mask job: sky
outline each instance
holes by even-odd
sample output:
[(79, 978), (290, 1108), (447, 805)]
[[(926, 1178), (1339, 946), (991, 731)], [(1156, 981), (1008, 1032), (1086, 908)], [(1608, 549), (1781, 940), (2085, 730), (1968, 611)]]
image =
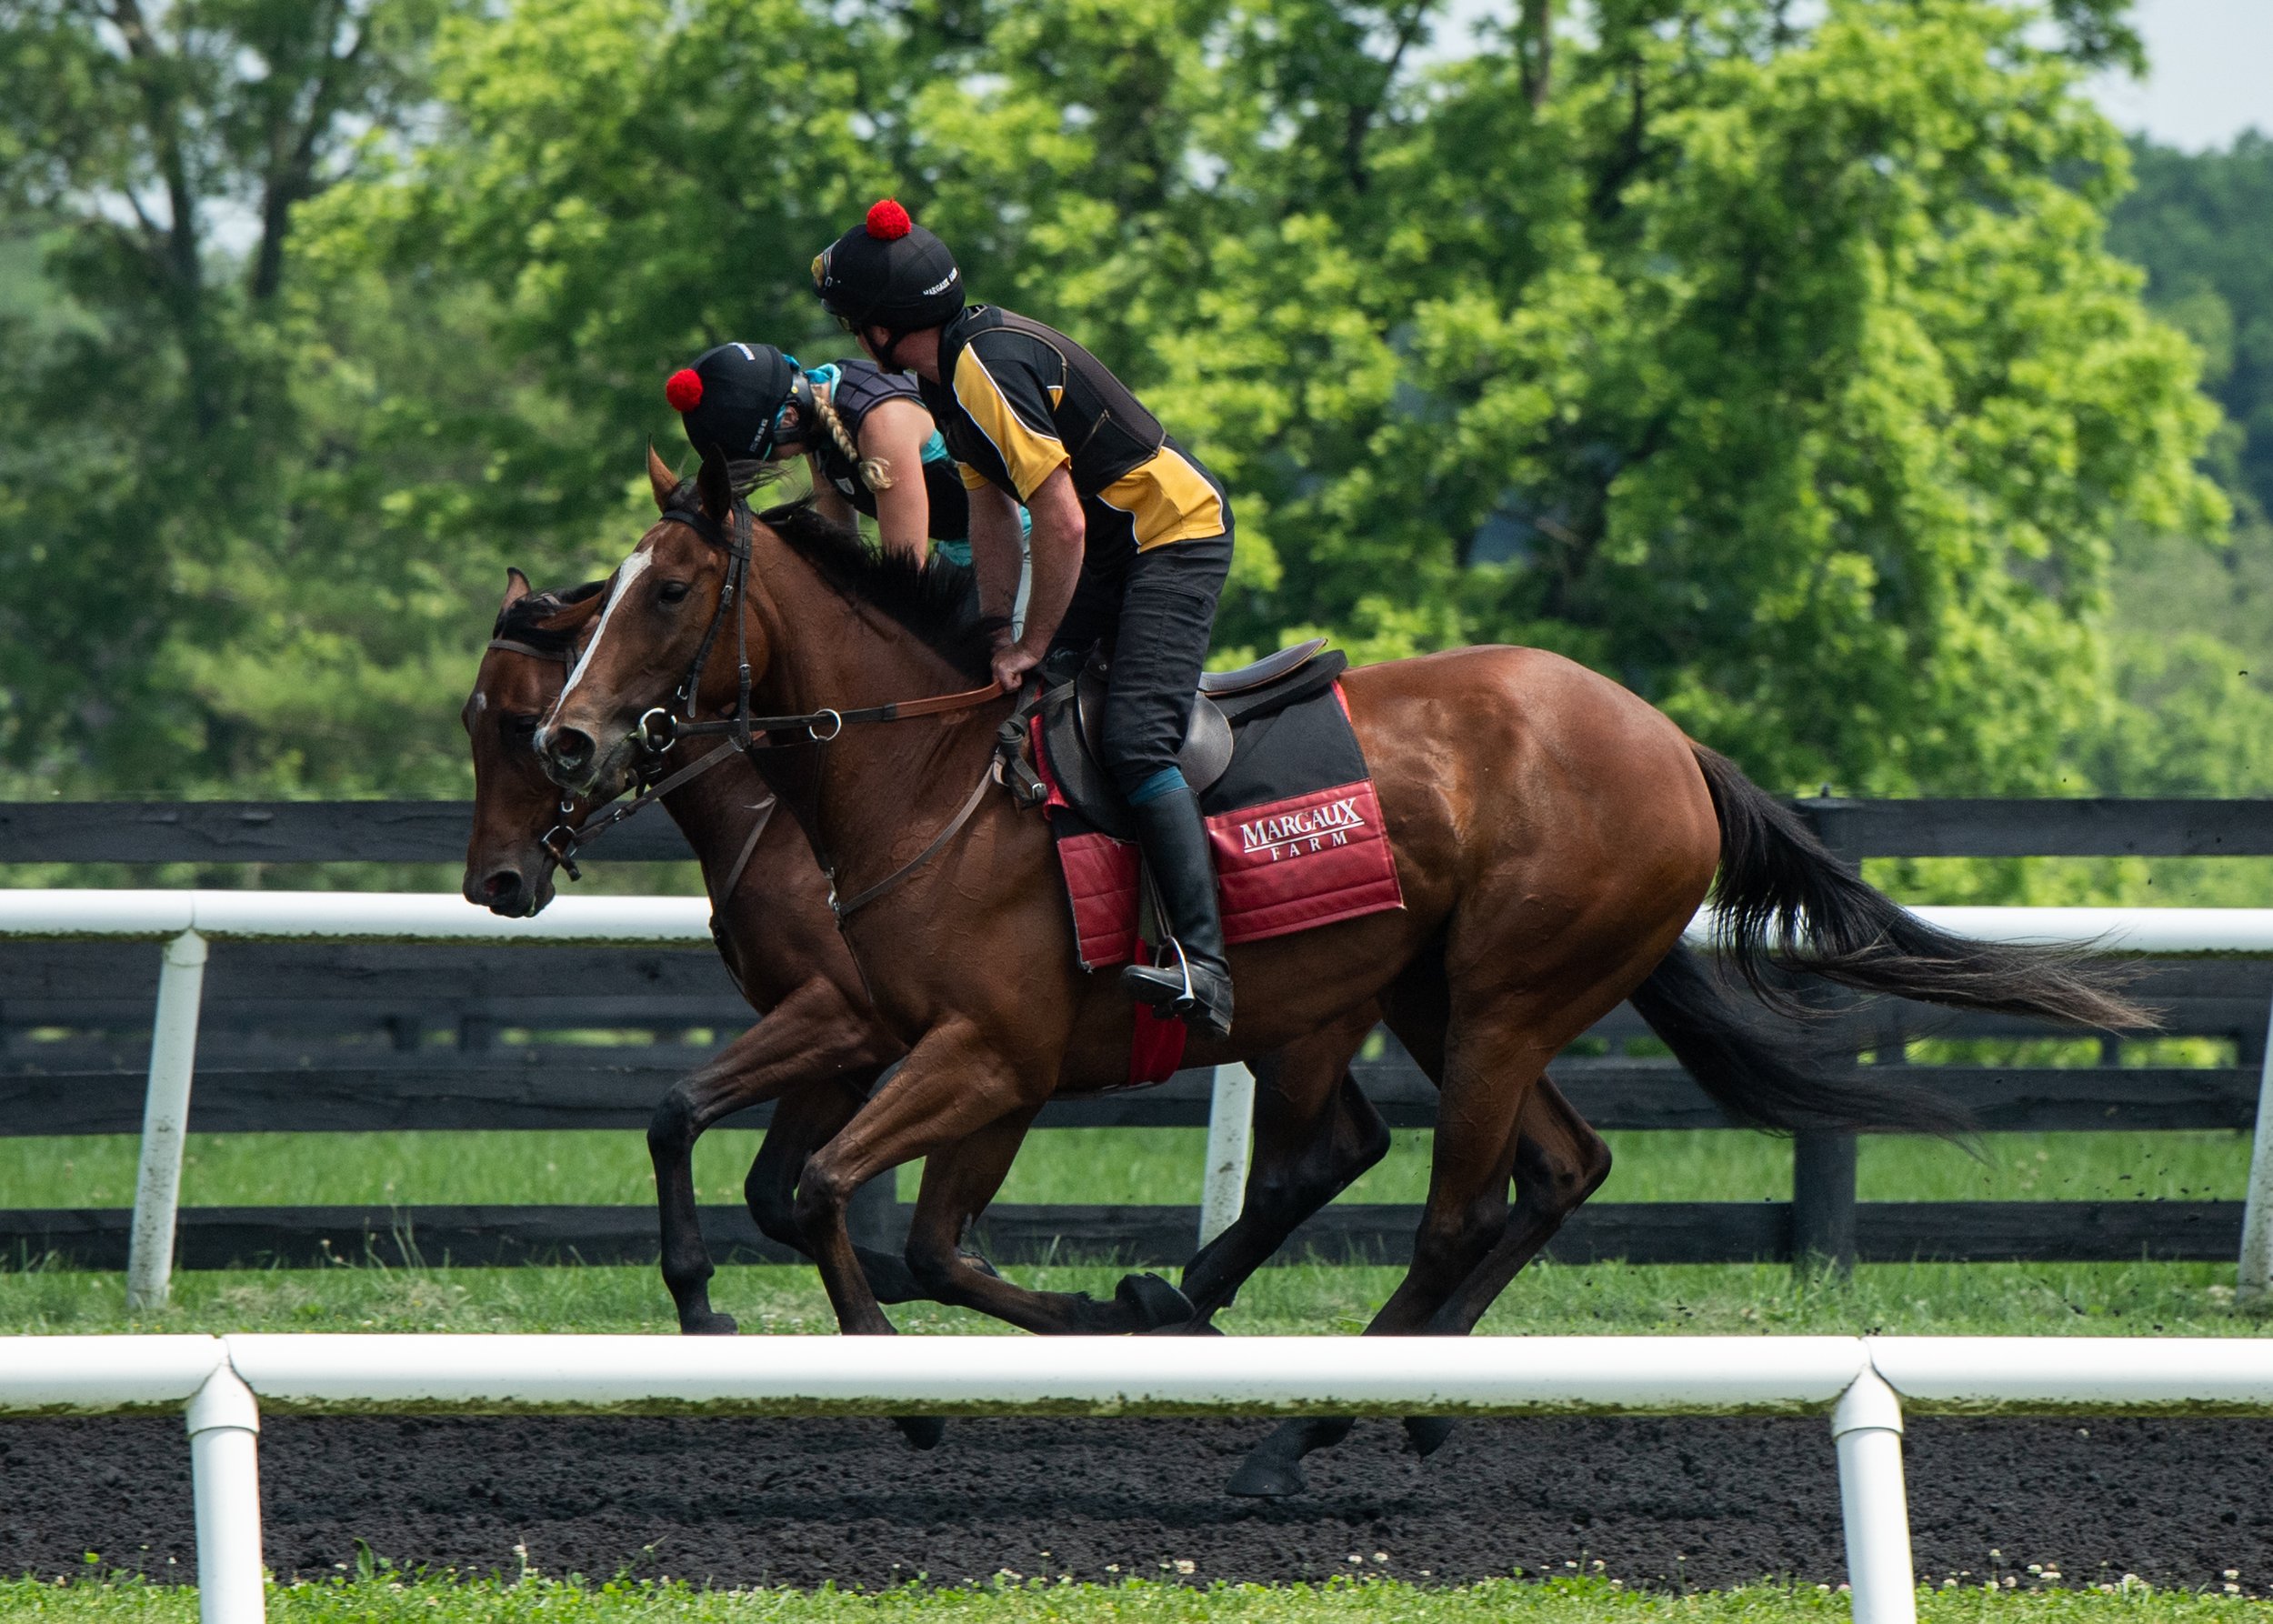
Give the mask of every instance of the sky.
[(2113, 121), (2128, 131), (2144, 130), (2159, 142), (2192, 150), (2228, 145), (2236, 135), (2251, 126), (2273, 135), (2273, 0), (2138, 0), (2134, 15), (2148, 48), (2151, 71), (2144, 83), (2118, 75), (2105, 76), (2093, 86), (2098, 100)]

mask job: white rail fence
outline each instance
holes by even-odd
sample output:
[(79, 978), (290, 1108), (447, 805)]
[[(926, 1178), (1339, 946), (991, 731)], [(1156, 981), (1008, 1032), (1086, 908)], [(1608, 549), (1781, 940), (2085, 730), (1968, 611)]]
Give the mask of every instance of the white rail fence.
[(1837, 1454), (1853, 1614), (1858, 1624), (1915, 1624), (1916, 1597), (1900, 1441), (1905, 1410), (2015, 1413), (2241, 1412), (2273, 1410), (2273, 1343), (2249, 1339), (1723, 1338), (1232, 1338), (1200, 1340), (1001, 1338), (687, 1339), (623, 1336), (314, 1335), (15, 1338), (0, 1339), (0, 1413), (83, 1414), (185, 1408), (191, 1444), (202, 1624), (260, 1624), (266, 1615), (256, 1446), (262, 1406), (286, 1412), (564, 1413), (745, 1415), (1280, 1415), (1828, 1414)]
[[(182, 890), (0, 889), (0, 940), (140, 939), (163, 944), (127, 1273), (129, 1306), (161, 1307), (168, 1298), (205, 964), (212, 941), (296, 941), (552, 946), (709, 946), (709, 908), (702, 897), (562, 897), (534, 919), (506, 919), (468, 905), (455, 894)], [(1941, 927), (1986, 941), (2073, 944), (2113, 954), (2273, 957), (2273, 909), (1924, 907), (1914, 912)], [(1240, 1211), (1254, 1085), (1245, 1066), (1216, 1069), (1198, 1238), (1204, 1245)], [(2238, 1299), (2253, 1303), (2273, 1294), (2273, 1010), (2268, 1029), (2238, 1264)], [(1689, 928), (1690, 940), (1709, 947), (1713, 921), (1704, 914)]]

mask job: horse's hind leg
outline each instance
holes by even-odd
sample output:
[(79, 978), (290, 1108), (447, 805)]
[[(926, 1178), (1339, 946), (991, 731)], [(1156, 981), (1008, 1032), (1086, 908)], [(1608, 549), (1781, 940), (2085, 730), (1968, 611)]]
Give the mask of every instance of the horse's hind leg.
[[(1368, 1336), (1424, 1332), (1433, 1314), (1487, 1256), (1508, 1223), (1507, 1192), (1517, 1153), (1518, 1125), (1550, 1052), (1537, 1037), (1539, 1024), (1522, 1018), (1532, 999), (1525, 997), (1464, 1042), (1442, 1048), (1444, 1028), (1393, 1000), (1390, 1023), (1420, 1064), (1437, 1077), (1442, 1096), (1433, 1150), (1431, 1184), (1406, 1278), (1366, 1329)], [(1270, 1498), (1299, 1492), (1305, 1485), (1300, 1464), (1306, 1454), (1341, 1441), (1353, 1424), (1344, 1418), (1316, 1418), (1285, 1423), (1252, 1451), (1229, 1481), (1231, 1493)]]
[[(1427, 1329), (1436, 1335), (1467, 1335), (1521, 1268), (1537, 1256), (1571, 1214), (1597, 1190), (1610, 1171), (1612, 1158), (1607, 1143), (1544, 1076), (1533, 1088), (1519, 1121), (1514, 1170), (1517, 1196), (1514, 1210), (1490, 1251), (1431, 1316)], [(1430, 1455), (1449, 1437), (1454, 1423), (1449, 1417), (1407, 1418), (1406, 1429), (1421, 1456)]]
[(1518, 1271), (1539, 1254), (1570, 1215), (1597, 1190), (1609, 1174), (1613, 1159), (1607, 1143), (1544, 1076), (1533, 1089), (1522, 1119), (1515, 1166), (1517, 1205), (1500, 1237), (1487, 1256), (1429, 1318), (1429, 1334), (1467, 1335)]
[(1347, 1066), (1375, 1023), (1376, 1012), (1370, 1006), (1256, 1064), (1255, 1151), (1239, 1218), (1186, 1265), (1182, 1288), (1197, 1312), (1192, 1328), (1202, 1328), (1212, 1315), (1229, 1306), (1240, 1286), (1285, 1244), (1295, 1229), (1380, 1160), (1389, 1148), (1389, 1130), (1351, 1077)]

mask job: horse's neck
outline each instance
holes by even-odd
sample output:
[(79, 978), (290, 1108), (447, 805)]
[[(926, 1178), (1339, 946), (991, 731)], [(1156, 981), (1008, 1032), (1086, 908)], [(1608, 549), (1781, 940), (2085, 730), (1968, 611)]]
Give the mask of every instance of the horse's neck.
[[(991, 738), (991, 729), (973, 727), (976, 711), (897, 723), (850, 726), (825, 747), (760, 755), (761, 770), (801, 824), (825, 863), (842, 868), (855, 854), (888, 852), (896, 841), (945, 821), (971, 787), (962, 761), (977, 749), (967, 741), (976, 733)], [(951, 693), (975, 685), (918, 637), (874, 606), (847, 599), (795, 566), (790, 599), (754, 594), (750, 608), (762, 623), (769, 651), (764, 709), (777, 714), (807, 714), (826, 708), (841, 711)]]

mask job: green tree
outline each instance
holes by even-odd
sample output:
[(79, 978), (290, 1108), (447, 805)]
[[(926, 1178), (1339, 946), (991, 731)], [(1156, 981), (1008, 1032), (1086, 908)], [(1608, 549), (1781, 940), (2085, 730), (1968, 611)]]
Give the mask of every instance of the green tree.
[(265, 752), (198, 690), (199, 655), (228, 647), (248, 627), (244, 592), (293, 539), (289, 468), (300, 448), (291, 396), (301, 366), (285, 317), (285, 266), (294, 211), (337, 180), (415, 97), (419, 39), (430, 21), (426, 0), (0, 0), (0, 215), (45, 230), (39, 302), (75, 319), (0, 321), (0, 554), (11, 591), (0, 603), (0, 751), (52, 784), (175, 787), (249, 768)]
[(2113, 538), (2126, 525), (2202, 536), (2223, 523), (2221, 502), (2191, 466), (2212, 421), (2184, 337), (2147, 315), (2134, 274), (2104, 249), (2103, 212), (2122, 186), (2123, 145), (2077, 91), (2074, 57), (2030, 45), (2026, 15), (1975, 0), (1841, 0), (1805, 30), (1771, 5), (1604, 3), (1585, 42), (1563, 41), (1551, 95), (1535, 105), (1522, 49), (1486, 50), (1421, 87), (1424, 106), (1375, 157), (1376, 206), (1286, 215), (1218, 248), (1204, 326), (1165, 346), (1200, 443), (1225, 463), (1284, 571), (1282, 586), (1241, 606), (1252, 637), (1288, 619), (1336, 627), (1380, 654), (1492, 637), (1557, 646), (1623, 679), (1773, 782), (1877, 791), (2038, 788), (2107, 703), (2106, 595)]
[[(785, 0), (530, 0), (431, 14), (403, 0), (363, 0), (327, 25), (248, 0), (168, 9), (158, 74), (123, 137), (96, 114), (142, 68), (85, 0), (0, 0), (0, 87), (21, 86), (0, 145), (15, 217), (64, 229), (48, 298), (0, 336), (28, 365), (0, 386), (0, 548), (53, 611), (0, 626), (6, 751), (115, 784), (445, 788), (462, 773), (451, 716), (503, 562), (558, 581), (606, 566), (640, 516), (639, 442), (678, 443), (657, 380), (710, 342), (763, 336), (816, 358), (846, 351), (809, 296), (808, 260), (876, 195), (894, 192), (955, 243), (973, 292), (1066, 325), (1125, 372), (1233, 486), (1243, 539), (1220, 641), (1254, 646), (1317, 624), (1376, 657), (1487, 638), (1546, 643), (1610, 672), (1786, 787), (2024, 789), (2054, 782), (2062, 761), (2168, 783), (2205, 753), (2145, 738), (2117, 683), (2158, 704), (2223, 658), (2197, 650), (2157, 663), (2107, 637), (2111, 554), (2133, 538), (2214, 536), (2224, 511), (2194, 464), (2216, 416), (2195, 388), (2198, 355), (2102, 240), (2128, 155), (2076, 89), (2090, 65), (2135, 56), (2125, 0), (2054, 0), (2042, 18), (1995, 0), (1510, 0), (1471, 53), (1443, 58), (1443, 0), (922, 0), (887, 6)], [(175, 252), (167, 141), (182, 152), (197, 252)], [(182, 323), (162, 277), (188, 266), (203, 326)]]
[(2109, 240), (2115, 251), (2147, 268), (2150, 302), (2194, 337), (2205, 355), (2206, 384), (2225, 409), (2229, 425), (2216, 446), (2212, 466), (2227, 487), (2258, 518), (2273, 513), (2273, 139), (2250, 130), (2226, 150), (2190, 155), (2141, 139), (2132, 143), (2137, 187), (2113, 213)]

